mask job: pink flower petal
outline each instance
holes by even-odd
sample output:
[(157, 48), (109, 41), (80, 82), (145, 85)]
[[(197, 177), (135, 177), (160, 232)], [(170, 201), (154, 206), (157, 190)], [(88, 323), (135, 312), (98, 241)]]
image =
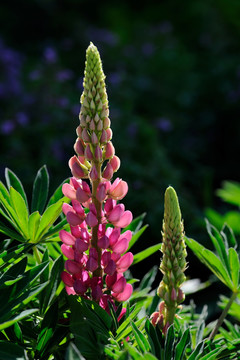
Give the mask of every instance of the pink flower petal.
[(118, 241), (111, 247), (114, 252), (118, 254), (122, 254), (126, 252), (125, 251), (128, 249), (129, 243), (129, 242), (127, 238), (124, 238)]
[[(114, 244), (116, 244), (120, 236), (120, 228), (114, 228), (109, 236), (109, 240), (111, 248)], [(107, 228), (110, 229), (112, 228)]]
[(103, 249), (107, 249), (109, 246), (109, 240), (107, 236), (104, 236), (99, 239), (97, 244), (99, 245), (97, 246)]
[(76, 241), (75, 245), (76, 249), (79, 253), (83, 253), (84, 252), (88, 249), (89, 245), (88, 243), (81, 239), (76, 239)]
[(122, 276), (113, 284), (112, 289), (112, 291), (115, 293), (123, 293), (127, 283), (125, 278)]
[(88, 202), (89, 196), (81, 187), (79, 187), (76, 192), (76, 196), (77, 200), (81, 203), (85, 203), (87, 200)]
[(110, 222), (114, 225), (119, 221), (124, 213), (124, 206), (123, 204), (119, 204), (117, 205), (113, 208), (113, 209), (108, 215), (108, 221)]
[(87, 215), (86, 220), (87, 225), (91, 227), (93, 227), (97, 225), (98, 223), (97, 217), (91, 212), (90, 211)]
[(65, 289), (68, 295), (76, 295), (76, 292), (75, 292), (73, 287), (71, 287), (65, 286)]
[(72, 212), (68, 212), (66, 218), (67, 216), (67, 221), (71, 226), (75, 226), (80, 225), (83, 221), (83, 219), (78, 215)]
[(76, 293), (80, 295), (84, 295), (85, 291), (86, 293), (87, 287), (80, 279), (77, 279), (74, 283), (73, 287)]
[(106, 284), (109, 289), (111, 289), (111, 288), (113, 285), (117, 280), (117, 272), (115, 271), (113, 275), (107, 275), (105, 279)]
[(61, 278), (65, 285), (69, 287), (72, 287), (74, 282), (74, 281), (71, 275), (68, 273), (64, 271), (61, 274)]
[(133, 290), (133, 288), (131, 284), (126, 284), (124, 291), (120, 293), (112, 293), (112, 295), (117, 301), (122, 302), (128, 300), (132, 294)]
[(78, 200), (72, 200), (72, 204), (73, 208), (77, 214), (78, 215), (82, 218), (84, 219), (85, 218), (85, 214), (83, 208), (79, 202)]
[(115, 263), (111, 258), (104, 270), (105, 273), (109, 275), (113, 275), (116, 270), (116, 265)]
[(74, 212), (74, 211), (71, 205), (67, 204), (68, 203), (63, 203), (62, 208), (63, 213), (64, 213), (66, 216), (68, 212)]
[(115, 205), (116, 205), (116, 201), (112, 199), (107, 199), (107, 200), (105, 204), (104, 209), (107, 214), (112, 211)]
[(67, 245), (74, 245), (76, 240), (75, 237), (71, 235), (71, 234), (64, 230), (62, 230), (59, 232), (59, 236), (62, 242)]
[(118, 323), (120, 321), (123, 316), (124, 316), (126, 312), (126, 308), (122, 308), (121, 312), (117, 320), (118, 320)]
[(65, 255), (68, 259), (73, 260), (74, 260), (74, 251), (71, 246), (68, 246), (64, 244), (63, 245), (62, 243), (61, 248), (63, 255)]
[(65, 196), (72, 200), (72, 199), (76, 199), (76, 191), (70, 184), (66, 183), (62, 185), (62, 191), (64, 195)]
[(121, 240), (123, 238), (127, 238), (129, 242), (130, 242), (130, 241), (132, 238), (132, 232), (129, 230), (128, 230), (124, 232), (120, 235), (119, 240)]
[(106, 183), (101, 183), (98, 185), (97, 192), (96, 196), (98, 200), (98, 201), (103, 202), (105, 200), (107, 192), (106, 191)]
[(113, 172), (115, 172), (119, 169), (120, 165), (120, 160), (116, 155), (112, 157), (113, 158), (109, 160), (110, 163), (113, 169)]
[(128, 184), (124, 181), (120, 180), (122, 179), (117, 178), (112, 185), (108, 192), (109, 196), (114, 199), (116, 200), (120, 200), (127, 194), (128, 190)]
[(120, 227), (120, 228), (124, 228), (128, 226), (132, 221), (133, 217), (131, 212), (127, 210), (128, 211), (125, 211), (119, 220), (114, 222), (114, 225)]
[(101, 257), (101, 265), (104, 267), (106, 267), (109, 262), (111, 258), (111, 253), (107, 251), (103, 252), (103, 253)]
[(100, 286), (101, 285), (97, 285), (93, 287), (92, 290), (92, 296), (95, 301), (99, 301), (103, 293), (102, 294), (102, 290)]
[(116, 264), (117, 266), (117, 271), (122, 273), (126, 271), (132, 263), (133, 261), (133, 254), (130, 252), (128, 252), (121, 257)]
[(80, 272), (81, 270), (80, 265), (76, 262), (72, 260), (67, 260), (65, 263), (65, 269), (71, 274), (75, 274)]
[(92, 257), (89, 257), (89, 258), (86, 264), (86, 269), (89, 271), (93, 272), (98, 268), (98, 264), (97, 260)]

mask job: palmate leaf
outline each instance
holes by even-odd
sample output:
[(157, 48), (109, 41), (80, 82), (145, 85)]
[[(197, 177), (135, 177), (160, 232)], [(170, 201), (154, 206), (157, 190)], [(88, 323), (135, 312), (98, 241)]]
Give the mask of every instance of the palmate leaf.
[(10, 198), (11, 204), (16, 214), (18, 224), (20, 224), (21, 230), (24, 235), (27, 240), (29, 236), (28, 233), (28, 210), (26, 206), (25, 202), (21, 195), (12, 187), (10, 187)]
[(9, 190), (10, 190), (10, 187), (13, 187), (22, 197), (24, 201), (27, 208), (28, 210), (28, 204), (26, 194), (22, 184), (20, 180), (13, 171), (7, 168), (5, 170), (5, 176), (7, 185)]
[(234, 287), (230, 277), (227, 269), (226, 268), (224, 263), (222, 263), (220, 259), (211, 251), (207, 249), (194, 240), (189, 238), (185, 238), (186, 242), (189, 247), (195, 254), (199, 259), (205, 265), (228, 287), (229, 287), (232, 291)]

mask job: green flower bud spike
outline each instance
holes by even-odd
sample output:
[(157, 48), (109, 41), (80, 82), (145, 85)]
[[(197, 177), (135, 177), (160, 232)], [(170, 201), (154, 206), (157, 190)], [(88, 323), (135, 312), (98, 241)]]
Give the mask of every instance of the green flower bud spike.
[(181, 213), (176, 192), (172, 187), (168, 187), (165, 193), (165, 204), (163, 225), (163, 229), (162, 233), (163, 241), (161, 250), (163, 254), (162, 261), (160, 265), (160, 270), (163, 274), (163, 278), (159, 286), (157, 293), (163, 300), (160, 304), (158, 317), (155, 312), (152, 316), (152, 322), (154, 326), (158, 324), (165, 335), (168, 327), (173, 323), (177, 308), (178, 308), (180, 303), (184, 302), (184, 294), (180, 287), (185, 280), (184, 272), (186, 268), (186, 247), (184, 239), (184, 235), (183, 222), (181, 218)]

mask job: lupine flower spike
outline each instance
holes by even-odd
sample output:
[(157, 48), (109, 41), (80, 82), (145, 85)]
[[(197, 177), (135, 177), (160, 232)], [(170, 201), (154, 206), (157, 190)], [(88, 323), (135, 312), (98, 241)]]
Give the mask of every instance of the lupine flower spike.
[[(132, 235), (131, 230), (121, 233), (121, 229), (126, 227), (132, 222), (132, 215), (130, 211), (126, 211), (123, 204), (117, 203), (127, 194), (128, 186), (126, 182), (118, 178), (111, 184), (111, 179), (120, 166), (120, 160), (115, 154), (115, 150), (111, 141), (112, 133), (110, 126), (108, 101), (105, 84), (105, 78), (99, 53), (96, 47), (91, 43), (86, 52), (86, 62), (84, 82), (84, 89), (81, 99), (80, 124), (77, 129), (78, 137), (73, 148), (77, 154), (70, 159), (69, 164), (73, 176), (68, 184), (64, 184), (62, 190), (64, 195), (71, 200), (71, 205), (63, 204), (63, 210), (71, 229), (70, 233), (64, 230), (60, 230), (60, 237), (63, 243), (62, 252), (68, 259), (65, 264), (65, 271), (61, 274), (68, 294), (76, 294), (96, 301), (102, 307), (108, 311), (108, 300), (114, 305), (114, 301), (126, 301), (131, 295), (133, 290), (131, 285), (127, 283), (123, 274), (129, 267), (133, 261), (133, 256), (131, 252), (126, 252)], [(89, 179), (90, 185), (85, 181), (81, 179)]]
[(163, 256), (160, 266), (160, 270), (163, 274), (163, 278), (160, 284), (157, 292), (162, 301), (159, 306), (159, 311), (152, 314), (151, 319), (152, 323), (155, 327), (157, 324), (165, 335), (168, 328), (174, 321), (175, 314), (179, 304), (183, 302), (185, 297), (183, 292), (180, 286), (185, 280), (184, 272), (186, 268), (186, 247), (184, 237), (183, 222), (181, 218), (181, 213), (176, 192), (172, 187), (168, 187), (165, 193), (165, 198), (164, 215), (162, 236), (163, 240), (161, 249)]

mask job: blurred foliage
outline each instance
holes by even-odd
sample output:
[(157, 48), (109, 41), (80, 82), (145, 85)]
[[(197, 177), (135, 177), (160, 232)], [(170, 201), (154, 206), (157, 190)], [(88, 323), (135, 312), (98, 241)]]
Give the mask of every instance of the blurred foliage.
[[(140, 250), (159, 241), (163, 209), (162, 196), (167, 185), (172, 184), (181, 195), (182, 210), (189, 236), (206, 241), (199, 216), (203, 207), (214, 206), (213, 190), (225, 179), (239, 180), (238, 168), (235, 164), (235, 158), (240, 149), (239, 137), (240, 131), (238, 116), (240, 108), (240, 65), (239, 60), (240, 2), (236, 0), (227, 1), (187, 0), (183, 3), (178, 0), (140, 3), (136, 12), (135, 2), (119, 1), (92, 2), (75, 0), (2, 0), (0, 6), (0, 115), (1, 179), (6, 166), (13, 169), (26, 185), (26, 192), (30, 194), (30, 185), (38, 168), (47, 163), (51, 175), (53, 189), (70, 175), (67, 163), (73, 151), (75, 129), (78, 124), (79, 99), (82, 89), (85, 50), (91, 40), (98, 47), (103, 61), (107, 82), (113, 133), (113, 143), (122, 162), (119, 175), (129, 182), (129, 192), (125, 204), (137, 216), (146, 211), (150, 228), (146, 231), (145, 240), (138, 244)], [(159, 262), (157, 253), (155, 260)]]

